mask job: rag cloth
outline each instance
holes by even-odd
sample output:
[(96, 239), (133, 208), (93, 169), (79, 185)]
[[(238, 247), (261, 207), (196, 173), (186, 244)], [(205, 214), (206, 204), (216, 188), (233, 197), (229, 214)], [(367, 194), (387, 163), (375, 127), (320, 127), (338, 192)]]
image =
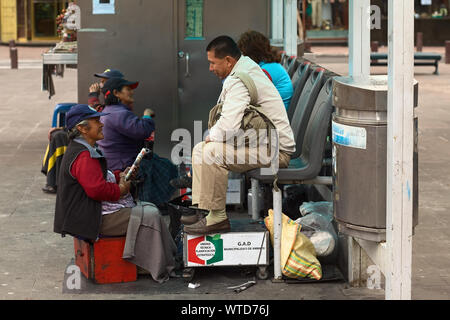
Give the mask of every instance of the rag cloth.
[(154, 280), (160, 283), (167, 281), (169, 279), (169, 275), (173, 273), (175, 268), (175, 256), (177, 248), (167, 227), (163, 221), (157, 207), (153, 203), (140, 202), (136, 207), (132, 208), (127, 231), (125, 245), (122, 258), (148, 271)]
[(42, 91), (48, 91), (49, 93), (49, 98), (50, 100), (53, 95), (55, 95), (55, 89), (52, 77), (52, 75), (54, 71), (55, 65), (44, 64), (43, 67), (42, 87)]

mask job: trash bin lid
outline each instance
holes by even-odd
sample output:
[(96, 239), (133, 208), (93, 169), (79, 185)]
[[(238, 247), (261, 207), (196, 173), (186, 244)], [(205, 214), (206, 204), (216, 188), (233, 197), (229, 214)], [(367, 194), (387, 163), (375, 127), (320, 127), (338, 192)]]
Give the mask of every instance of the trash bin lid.
[[(388, 75), (371, 75), (370, 77), (366, 78), (346, 76), (336, 77), (333, 80), (333, 105), (337, 108), (356, 110), (362, 111), (387, 112)], [(418, 101), (418, 83), (414, 78), (414, 107), (417, 107)]]

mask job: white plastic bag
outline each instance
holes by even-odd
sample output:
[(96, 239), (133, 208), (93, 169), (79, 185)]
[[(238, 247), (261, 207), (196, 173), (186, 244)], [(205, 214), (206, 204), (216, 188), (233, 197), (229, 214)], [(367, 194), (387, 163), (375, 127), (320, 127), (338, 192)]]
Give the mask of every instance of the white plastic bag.
[(301, 232), (307, 236), (314, 245), (318, 257), (328, 257), (333, 255), (336, 251), (338, 238), (333, 225), (333, 202), (306, 202), (301, 205), (299, 209), (302, 216), (294, 221), (302, 226)]

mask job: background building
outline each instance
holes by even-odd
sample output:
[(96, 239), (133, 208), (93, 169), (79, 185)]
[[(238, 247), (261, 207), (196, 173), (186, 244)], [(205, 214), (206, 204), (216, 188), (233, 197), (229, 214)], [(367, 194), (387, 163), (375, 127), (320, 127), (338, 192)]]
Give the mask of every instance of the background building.
[[(420, 31), (423, 35), (423, 46), (444, 46), (446, 40), (450, 40), (450, 17), (449, 13), (450, 9), (450, 0), (415, 0), (415, 8), (414, 31), (416, 35)], [(371, 35), (371, 41), (377, 41), (382, 45), (387, 45), (387, 31), (388, 27), (387, 6), (387, 1), (383, 0), (371, 0), (371, 5), (378, 5), (381, 10), (381, 29), (377, 30), (372, 30)]]
[(56, 16), (60, 13), (62, 9), (67, 8), (69, 0), (0, 0), (0, 41), (4, 43), (14, 40), (19, 43), (54, 43), (58, 42)]
[(301, 19), (305, 30), (306, 41), (313, 43), (347, 43), (348, 37), (349, 22), (348, 19), (348, 0), (298, 0), (298, 8), (301, 15)]
[[(348, 39), (349, 22), (348, 17), (349, 0), (298, 0), (298, 7), (305, 33), (305, 41), (314, 44), (347, 43)], [(450, 40), (450, 0), (415, 0), (415, 33), (419, 32), (423, 32), (423, 45), (428, 46), (443, 46), (446, 40)], [(378, 41), (382, 46), (387, 44), (387, 12), (388, 0), (371, 0), (371, 5), (376, 5), (380, 7), (381, 11), (381, 29), (371, 31), (371, 41)]]
[(183, 143), (191, 143), (184, 149), (190, 151), (195, 143), (201, 141), (203, 133), (207, 128), (209, 110), (216, 104), (222, 85), (221, 81), (210, 71), (206, 53), (206, 48), (209, 42), (220, 35), (228, 35), (237, 40), (241, 34), (251, 28), (270, 37), (270, 0), (122, 0), (98, 2), (98, 5), (93, 5), (97, 0), (78, 0), (77, 4), (81, 9), (81, 29), (78, 33), (78, 102), (87, 103), (87, 94), (90, 84), (95, 81), (93, 74), (109, 68), (120, 69), (127, 79), (140, 82), (135, 94), (134, 112), (139, 115), (148, 107), (155, 111), (157, 126), (155, 133), (155, 152), (159, 155), (169, 158), (175, 144), (172, 139), (178, 141), (181, 127), (190, 133), (190, 139), (183, 137)]

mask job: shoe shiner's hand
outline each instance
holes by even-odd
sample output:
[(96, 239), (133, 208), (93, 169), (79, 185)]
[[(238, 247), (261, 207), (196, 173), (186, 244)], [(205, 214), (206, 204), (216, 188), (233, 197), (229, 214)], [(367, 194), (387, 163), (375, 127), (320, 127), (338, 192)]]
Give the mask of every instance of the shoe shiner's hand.
[[(136, 178), (136, 177), (139, 167), (139, 165), (135, 165), (133, 168), (133, 170), (129, 179), (128, 179), (129, 181), (137, 179)], [(124, 171), (119, 174), (120, 178), (123, 179), (121, 178), (125, 179), (126, 175), (128, 174), (131, 169), (131, 167), (127, 167)]]
[(120, 189), (120, 196), (122, 197), (128, 194), (130, 190), (131, 184), (131, 180), (126, 181), (124, 172), (121, 172), (120, 175), (119, 187)]

